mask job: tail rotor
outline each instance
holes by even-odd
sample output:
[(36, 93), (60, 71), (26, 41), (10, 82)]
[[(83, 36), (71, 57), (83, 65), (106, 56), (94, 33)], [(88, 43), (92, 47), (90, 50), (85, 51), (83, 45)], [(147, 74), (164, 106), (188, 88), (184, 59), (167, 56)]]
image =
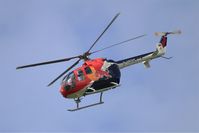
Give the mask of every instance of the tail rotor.
[(168, 32), (155, 32), (155, 36), (166, 36), (170, 34), (177, 34), (177, 35), (181, 34), (181, 30), (174, 30), (176, 31)]

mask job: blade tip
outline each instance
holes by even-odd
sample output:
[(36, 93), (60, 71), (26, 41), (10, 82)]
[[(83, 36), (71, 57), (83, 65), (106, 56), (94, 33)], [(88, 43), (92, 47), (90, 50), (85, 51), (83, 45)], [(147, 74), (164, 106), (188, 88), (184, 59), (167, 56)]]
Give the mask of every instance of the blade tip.
[(48, 87), (52, 85), (52, 83), (50, 83), (46, 86)]
[(154, 33), (155, 36), (159, 36), (159, 33), (157, 32)]
[(183, 32), (180, 30), (178, 30), (178, 34), (181, 34)]
[(16, 70), (21, 69), (21, 67), (16, 67)]

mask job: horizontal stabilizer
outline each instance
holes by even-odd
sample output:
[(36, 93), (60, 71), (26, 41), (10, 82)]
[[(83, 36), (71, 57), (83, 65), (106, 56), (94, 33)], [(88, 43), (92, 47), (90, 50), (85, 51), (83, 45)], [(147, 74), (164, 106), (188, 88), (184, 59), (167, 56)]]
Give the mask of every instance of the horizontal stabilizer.
[(145, 67), (146, 68), (150, 68), (150, 66), (149, 61), (143, 61), (143, 63)]

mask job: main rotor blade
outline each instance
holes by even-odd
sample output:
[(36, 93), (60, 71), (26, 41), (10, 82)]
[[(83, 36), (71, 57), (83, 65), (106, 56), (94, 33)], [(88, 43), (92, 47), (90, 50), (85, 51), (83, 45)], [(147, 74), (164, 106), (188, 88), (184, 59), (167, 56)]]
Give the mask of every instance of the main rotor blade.
[(29, 67), (33, 67), (41, 65), (45, 65), (49, 64), (62, 62), (72, 60), (70, 59), (80, 58), (80, 56), (75, 56), (73, 57), (67, 58), (56, 60), (44, 62), (38, 63), (27, 65), (17, 67), (16, 69), (20, 69)]
[(108, 25), (100, 35), (92, 45), (87, 52), (88, 54), (90, 51), (94, 46), (97, 42), (107, 30), (116, 19), (120, 14), (121, 13), (117, 13), (110, 23)]
[(133, 40), (146, 36), (146, 34), (145, 34), (132, 38), (129, 39), (115, 44), (109, 46), (101, 49), (99, 50), (97, 50), (93, 52), (91, 52), (91, 54), (99, 52), (110, 48), (115, 46), (120, 45)]
[(48, 84), (49, 87), (51, 85), (64, 75), (66, 73), (69, 71), (78, 64), (81, 59), (78, 60), (66, 70), (58, 76), (58, 77)]

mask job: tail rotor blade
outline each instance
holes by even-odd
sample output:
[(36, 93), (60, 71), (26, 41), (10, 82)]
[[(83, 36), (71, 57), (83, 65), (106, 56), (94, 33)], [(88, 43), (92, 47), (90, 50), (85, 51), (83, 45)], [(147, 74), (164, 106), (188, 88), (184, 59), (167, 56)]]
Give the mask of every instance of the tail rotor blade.
[(155, 32), (155, 34), (154, 32), (155, 36), (162, 36), (166, 35), (166, 32)]
[(170, 32), (170, 34), (181, 34), (181, 30), (175, 30), (177, 31)]

